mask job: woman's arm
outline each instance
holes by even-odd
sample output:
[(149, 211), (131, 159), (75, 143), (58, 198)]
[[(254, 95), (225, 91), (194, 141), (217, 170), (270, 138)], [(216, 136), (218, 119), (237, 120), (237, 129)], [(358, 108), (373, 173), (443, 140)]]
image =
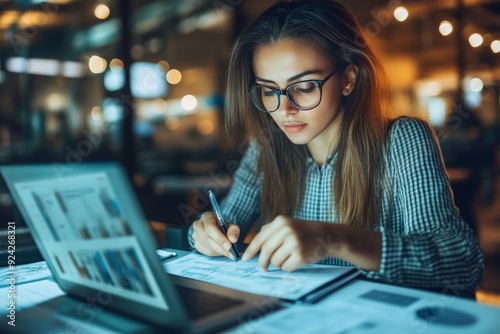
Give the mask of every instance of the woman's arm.
[(483, 257), (477, 238), (470, 227), (464, 222), (453, 202), (453, 197), (437, 140), (432, 130), (425, 122), (416, 119), (402, 118), (395, 123), (391, 137), (389, 171), (394, 194), (394, 219), (390, 225), (381, 225), (382, 253), (379, 271), (366, 271), (368, 277), (386, 280), (395, 283), (428, 288), (445, 288), (461, 290), (473, 290), (479, 285), (483, 274)]

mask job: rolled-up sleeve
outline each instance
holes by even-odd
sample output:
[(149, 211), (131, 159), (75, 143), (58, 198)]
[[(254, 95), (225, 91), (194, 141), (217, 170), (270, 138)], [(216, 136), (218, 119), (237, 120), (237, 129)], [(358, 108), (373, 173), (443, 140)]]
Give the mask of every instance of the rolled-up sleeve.
[(424, 121), (403, 117), (394, 124), (391, 135), (389, 168), (393, 186), (395, 207), (397, 219), (392, 226), (381, 226), (380, 231), (382, 235), (382, 257), (379, 271), (364, 272), (369, 277), (417, 287), (458, 289), (463, 290), (473, 290), (477, 288), (483, 276), (483, 255), (476, 236), (472, 229), (464, 222), (453, 202), (453, 198), (438, 143), (433, 131)]

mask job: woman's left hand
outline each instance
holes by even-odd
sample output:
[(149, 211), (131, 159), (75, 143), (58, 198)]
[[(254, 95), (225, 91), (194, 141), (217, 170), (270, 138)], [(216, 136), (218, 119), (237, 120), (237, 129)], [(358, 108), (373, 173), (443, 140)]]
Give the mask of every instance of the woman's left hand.
[[(305, 264), (317, 262), (328, 255), (325, 251), (325, 247), (331, 250), (331, 238), (328, 236), (333, 224), (300, 220), (281, 215), (276, 217), (273, 221), (263, 226), (260, 231), (251, 242), (243, 255), (242, 260), (248, 260), (252, 258), (260, 251), (258, 262), (259, 266), (266, 271), (270, 263), (277, 267), (287, 271), (293, 271)], [(330, 240), (329, 245), (325, 243)]]

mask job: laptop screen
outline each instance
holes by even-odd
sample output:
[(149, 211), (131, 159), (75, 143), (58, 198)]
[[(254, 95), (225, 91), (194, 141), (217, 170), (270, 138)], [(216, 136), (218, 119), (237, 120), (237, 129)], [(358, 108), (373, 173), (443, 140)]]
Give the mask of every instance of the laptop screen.
[(106, 172), (93, 172), (60, 178), (49, 178), (12, 183), (24, 208), (32, 227), (43, 242), (46, 253), (52, 263), (52, 269), (57, 271), (57, 276), (65, 280), (99, 290), (160, 309), (168, 310), (168, 305), (148, 265), (138, 241), (131, 228), (131, 217), (127, 217), (124, 207), (125, 203), (120, 203)]

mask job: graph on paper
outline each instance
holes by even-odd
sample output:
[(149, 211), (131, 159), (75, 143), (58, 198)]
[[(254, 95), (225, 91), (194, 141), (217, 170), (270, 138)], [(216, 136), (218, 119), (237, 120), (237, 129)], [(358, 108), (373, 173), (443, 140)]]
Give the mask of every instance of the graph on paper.
[(267, 272), (263, 271), (258, 267), (257, 258), (247, 261), (236, 261), (221, 257), (209, 257), (199, 254), (191, 253), (185, 256), (163, 264), (166, 271), (171, 274), (214, 284), (246, 292), (292, 300), (296, 300), (319, 287), (350, 271), (353, 267), (344, 267), (324, 265), (309, 265), (292, 272), (286, 272), (274, 267), (270, 266)]

